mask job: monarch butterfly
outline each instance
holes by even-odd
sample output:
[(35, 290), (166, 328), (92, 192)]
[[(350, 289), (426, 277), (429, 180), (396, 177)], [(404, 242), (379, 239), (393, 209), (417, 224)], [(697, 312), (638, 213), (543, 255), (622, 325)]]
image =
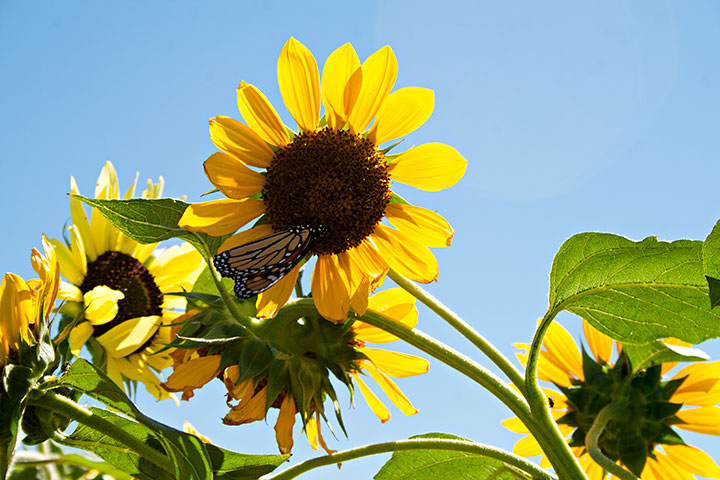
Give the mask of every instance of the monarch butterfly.
[(220, 274), (235, 281), (234, 292), (239, 299), (246, 299), (252, 297), (268, 289), (274, 285), (296, 266), (304, 257), (312, 245), (316, 237), (323, 234), (327, 229), (323, 226), (314, 227), (307, 225), (301, 225), (263, 237), (223, 252), (215, 256), (213, 263)]

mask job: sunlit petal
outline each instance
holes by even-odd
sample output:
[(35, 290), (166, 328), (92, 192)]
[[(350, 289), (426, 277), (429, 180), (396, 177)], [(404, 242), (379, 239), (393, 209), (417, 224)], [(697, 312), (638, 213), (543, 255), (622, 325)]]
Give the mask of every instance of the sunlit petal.
[(389, 378), (370, 363), (364, 362), (363, 367), (368, 374), (373, 378), (396, 407), (400, 409), (405, 415), (414, 415), (419, 411), (413, 407), (411, 403), (395, 383)]
[(248, 126), (252, 128), (263, 140), (272, 145), (279, 148), (287, 145), (290, 141), (290, 137), (285, 126), (277, 113), (265, 96), (255, 87), (242, 81), (237, 90), (237, 96), (239, 111)]
[(70, 332), (69, 337), (69, 344), (71, 353), (76, 357), (80, 355), (82, 347), (92, 335), (94, 331), (94, 327), (88, 322), (82, 322), (74, 327)]
[(137, 350), (154, 335), (158, 328), (160, 323), (160, 318), (157, 316), (146, 316), (126, 320), (100, 336), (96, 337), (97, 341), (103, 346), (109, 356), (116, 358), (127, 356)]
[(239, 232), (225, 240), (218, 249), (218, 253), (240, 246), (266, 236), (273, 234), (274, 232), (272, 228), (269, 224), (261, 224), (263, 225), (258, 225), (246, 230)]
[(299, 275), (300, 265), (297, 265), (273, 286), (269, 289), (259, 294), (257, 300), (256, 306), (257, 310), (256, 316), (259, 318), (273, 318), (279, 310), (289, 299), (293, 291)]
[(350, 306), (350, 299), (348, 291), (350, 287), (347, 283), (347, 278), (343, 275), (338, 266), (337, 256), (333, 255), (319, 255), (311, 279), (311, 286), (314, 302), (319, 313), (326, 319), (337, 322), (344, 322), (347, 318)]
[(392, 89), (396, 79), (398, 70), (396, 58), (390, 46), (386, 46), (373, 53), (351, 77), (348, 83), (352, 89), (357, 82), (357, 78), (361, 77), (361, 86), (351, 110), (346, 103), (345, 109), (349, 114), (348, 122), (352, 133), (362, 133), (369, 124)]
[(450, 187), (459, 181), (465, 173), (467, 162), (453, 147), (440, 143), (428, 143), (413, 148), (403, 153), (388, 165), (388, 170), (393, 180), (427, 191), (438, 191)]
[(399, 230), (404, 232), (416, 238), (422, 239), (420, 243), (432, 247), (445, 247), (450, 246), (454, 233), (453, 229), (443, 217), (432, 211), (424, 208), (398, 203), (392, 203), (387, 205), (385, 214), (389, 222)]
[(686, 470), (694, 473), (698, 475), (710, 478), (720, 478), (720, 468), (712, 458), (708, 454), (697, 448), (691, 446), (679, 445), (662, 445), (669, 459)]
[(251, 128), (243, 123), (226, 116), (218, 116), (213, 118), (209, 119), (209, 125), (211, 141), (219, 149), (235, 157), (244, 163), (251, 166), (261, 168), (268, 168), (274, 156), (273, 151), (257, 133)]
[(400, 274), (412, 280), (424, 283), (428, 283), (437, 279), (438, 275), (438, 266), (437, 261), (432, 253), (427, 247), (416, 242), (413, 237), (378, 223), (373, 234), (372, 239), (384, 261)]
[(296, 411), (294, 398), (290, 395), (286, 395), (281, 404), (278, 417), (274, 428), (276, 433), (276, 442), (281, 453), (288, 454), (292, 450), (293, 444), (293, 429), (295, 422), (295, 417)]
[(207, 233), (214, 236), (220, 236), (234, 232), (264, 212), (264, 205), (262, 201), (252, 198), (247, 198), (242, 200), (222, 199), (206, 202), (190, 204), (179, 221), (179, 226), (192, 231)]
[(412, 355), (379, 349), (369, 348), (362, 348), (362, 351), (376, 367), (388, 375), (395, 378), (403, 378), (427, 373), (429, 368), (429, 363), (426, 359)]
[(612, 354), (612, 339), (606, 335), (598, 331), (587, 322), (583, 321), (583, 329), (586, 340), (590, 349), (598, 362), (602, 363), (606, 363), (609, 361)]
[(404, 87), (390, 94), (381, 105), (374, 122), (368, 133), (368, 139), (377, 145), (405, 136), (417, 129), (429, 119), (434, 108), (434, 91), (425, 88), (413, 87)]
[[(362, 77), (357, 83), (357, 88), (347, 88), (351, 76), (360, 69), (360, 62), (355, 51), (350, 43), (346, 43), (334, 51), (327, 59), (323, 69), (322, 78), (322, 89), (323, 101), (327, 123), (330, 128), (338, 130), (344, 127), (347, 121), (348, 112), (352, 109), (359, 93)], [(347, 105), (350, 110), (345, 110)]]
[(390, 412), (366, 384), (362, 380), (358, 374), (352, 374), (361, 392), (363, 397), (368, 405), (381, 422), (384, 423), (388, 421), (390, 417)]
[(712, 435), (720, 435), (720, 407), (710, 406), (706, 407), (679, 410), (675, 415), (684, 422), (673, 425), (681, 429)]
[(284, 46), (279, 57), (277, 69), (279, 87), (285, 105), (302, 130), (306, 132), (315, 130), (318, 124), (321, 99), (318, 66), (311, 52), (302, 43), (291, 37)]
[(227, 197), (239, 200), (257, 193), (261, 191), (265, 183), (265, 177), (247, 167), (239, 160), (229, 155), (222, 153), (215, 153), (208, 158), (204, 163), (204, 170), (209, 180)]

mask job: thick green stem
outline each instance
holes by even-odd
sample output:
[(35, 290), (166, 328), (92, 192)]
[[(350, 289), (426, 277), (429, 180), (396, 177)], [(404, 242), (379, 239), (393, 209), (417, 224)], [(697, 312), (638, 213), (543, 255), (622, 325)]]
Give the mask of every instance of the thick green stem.
[(617, 477), (623, 480), (640, 480), (635, 475), (627, 471), (605, 456), (601, 451), (598, 444), (601, 435), (606, 425), (613, 417), (616, 411), (620, 409), (619, 405), (611, 403), (602, 408), (598, 414), (586, 436), (586, 448), (591, 458), (608, 472)]
[(126, 446), (138, 455), (162, 469), (171, 473), (175, 470), (169, 458), (162, 453), (126, 432), (121, 428), (96, 415), (68, 398), (49, 391), (36, 398), (29, 398), (28, 403), (36, 407), (49, 410), (89, 427), (113, 439)]
[(544, 441), (540, 441), (540, 444), (561, 478), (576, 479), (587, 479), (586, 475), (559, 429), (551, 413), (547, 399), (538, 382), (537, 372), (542, 342), (557, 312), (553, 311), (547, 313), (539, 325), (528, 354), (528, 359), (526, 367), (526, 383), (527, 397), (532, 413), (544, 435)]
[(491, 343), (453, 311), (418, 285), (390, 268), (388, 275), (394, 282), (407, 291), (443, 319), (451, 326), (460, 333), (489, 358), (508, 378), (514, 384), (525, 394), (525, 384), (522, 375), (502, 353)]
[(315, 468), (339, 463), (371, 455), (398, 451), (413, 450), (446, 450), (463, 452), (498, 460), (528, 474), (530, 478), (548, 480), (554, 479), (555, 477), (531, 462), (523, 458), (503, 450), (468, 441), (444, 439), (411, 439), (401, 441), (376, 444), (356, 448), (308, 460), (275, 474), (268, 474), (260, 479), (265, 480), (288, 480), (296, 477), (303, 473)]
[(243, 326), (246, 327), (251, 334), (253, 333), (252, 319), (241, 312), (232, 296), (227, 292), (220, 276), (215, 269), (211, 258), (204, 256), (206, 262), (210, 271), (211, 276), (220, 295), (234, 319)]

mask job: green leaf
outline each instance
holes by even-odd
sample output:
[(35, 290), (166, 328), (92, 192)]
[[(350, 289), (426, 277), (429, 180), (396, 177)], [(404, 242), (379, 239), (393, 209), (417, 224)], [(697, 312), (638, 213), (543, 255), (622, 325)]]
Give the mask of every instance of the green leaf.
[(708, 283), (711, 308), (714, 308), (720, 305), (720, 279), (714, 278), (706, 275), (706, 279)]
[[(469, 480), (487, 479), (502, 480), (525, 479), (526, 475), (522, 475), (513, 467), (509, 467), (501, 461), (478, 455), (462, 452), (446, 450), (409, 450), (395, 452), (389, 460), (374, 477), (375, 480), (434, 480), (438, 479)], [(452, 435), (440, 433), (431, 433), (410, 438), (436, 438), (461, 440), (465, 439)]]
[(660, 242), (652, 236), (638, 243), (616, 235), (600, 233), (582, 233), (572, 237), (562, 245), (555, 257), (550, 276), (549, 308), (551, 312), (567, 310), (580, 316), (600, 331), (626, 344), (645, 344), (661, 338), (674, 337), (694, 344), (720, 336), (720, 312), (714, 312), (710, 309), (707, 283), (703, 274), (702, 242), (685, 240), (670, 242)]
[(256, 479), (263, 475), (272, 471), (288, 459), (290, 455), (250, 455), (233, 452), (210, 444), (206, 444), (206, 448), (211, 462), (215, 480), (245, 480)]
[(202, 233), (192, 232), (179, 227), (178, 222), (189, 205), (179, 200), (167, 198), (159, 199), (145, 199), (139, 198), (123, 200), (104, 200), (88, 198), (78, 195), (72, 195), (92, 207), (97, 209), (110, 223), (127, 236), (143, 244), (154, 243), (173, 238), (179, 238), (187, 241), (200, 251), (210, 256), (215, 254), (218, 248), (229, 235), (215, 237)]
[(656, 341), (648, 344), (638, 345), (625, 345), (623, 350), (626, 354), (631, 363), (633, 372), (666, 362), (708, 361), (710, 358), (706, 353), (699, 349), (666, 344), (660, 341)]
[[(219, 294), (211, 275), (209, 268), (206, 266), (197, 279), (191, 290), (194, 293), (200, 293), (209, 294), (217, 296)], [(229, 278), (223, 277), (222, 282), (227, 291), (233, 291), (234, 285), (234, 281)]]
[(57, 385), (68, 386), (92, 397), (108, 406), (126, 415), (152, 430), (153, 434), (162, 445), (165, 452), (174, 464), (176, 470), (175, 474), (176, 478), (191, 479), (212, 479), (212, 473), (207, 455), (202, 443), (195, 436), (179, 431), (148, 418), (139, 411), (120, 388), (101, 371), (93, 365), (82, 359), (77, 359)]
[(720, 221), (718, 221), (711, 232), (705, 240), (703, 244), (703, 266), (709, 288), (709, 293), (712, 307), (720, 306)]

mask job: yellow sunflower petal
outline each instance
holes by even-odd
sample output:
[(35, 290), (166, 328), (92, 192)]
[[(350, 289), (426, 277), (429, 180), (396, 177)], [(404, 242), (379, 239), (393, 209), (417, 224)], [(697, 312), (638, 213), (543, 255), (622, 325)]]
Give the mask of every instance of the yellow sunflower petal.
[(122, 375), (118, 367), (118, 359), (111, 357), (107, 357), (106, 362), (106, 373), (111, 380), (118, 385), (121, 386), (123, 385), (123, 380)]
[(530, 433), (527, 427), (517, 416), (512, 418), (501, 421), (501, 425), (511, 431), (517, 433), (526, 434)]
[(371, 282), (370, 287), (372, 291), (379, 287), (383, 283), (384, 277), (388, 270), (388, 265), (381, 256), (376, 247), (366, 240), (356, 247), (351, 250), (353, 261), (357, 263), (361, 270), (368, 274)]
[(691, 446), (679, 445), (662, 445), (665, 451), (669, 460), (688, 471), (704, 477), (713, 478), (720, 478), (720, 468), (708, 454), (697, 448)]
[(214, 236), (219, 236), (231, 233), (243, 226), (264, 212), (264, 202), (253, 198), (247, 198), (242, 200), (224, 199), (192, 204), (186, 209), (179, 222), (179, 226), (188, 230), (207, 233)]
[(195, 436), (203, 442), (206, 443), (212, 443), (210, 439), (206, 436), (201, 434), (190, 422), (184, 420), (183, 427), (183, 431), (190, 434)]
[(164, 387), (170, 391), (182, 391), (188, 389), (200, 388), (217, 376), (220, 368), (221, 355), (209, 355), (188, 360), (188, 361), (177, 366), (164, 384)]
[(209, 127), (211, 140), (217, 148), (237, 158), (244, 163), (259, 168), (266, 168), (270, 166), (274, 153), (261, 137), (250, 127), (238, 121), (226, 116), (218, 116), (213, 118), (209, 119)]
[[(106, 251), (114, 249), (118, 233), (97, 209), (92, 209), (90, 226), (93, 240), (97, 253), (100, 254)], [(117, 199), (119, 196), (119, 189), (116, 171), (111, 162), (106, 162), (102, 169), (97, 181), (95, 191), (95, 199)]]
[(716, 382), (715, 386), (707, 391), (703, 390), (696, 390), (684, 391), (680, 393), (674, 393), (671, 398), (670, 401), (674, 403), (682, 403), (683, 405), (702, 406), (714, 406), (720, 403), (720, 383)]
[(62, 300), (72, 301), (77, 302), (83, 302), (83, 294), (81, 290), (77, 286), (67, 282), (63, 281), (60, 284), (58, 292), (58, 298)]
[(686, 423), (677, 423), (674, 426), (681, 429), (712, 435), (720, 435), (720, 407), (710, 406), (680, 410), (675, 415)]
[(205, 266), (201, 255), (188, 243), (183, 243), (157, 251), (155, 257), (145, 264), (152, 275), (157, 286), (163, 293), (176, 292), (181, 292), (183, 289), (190, 290)]
[(425, 246), (415, 241), (414, 237), (378, 223), (372, 236), (373, 241), (377, 247), (380, 254), (389, 265), (400, 274), (410, 279), (423, 283), (430, 283), (438, 278), (438, 266), (437, 261), (431, 251)]
[(321, 99), (318, 66), (311, 52), (302, 43), (291, 37), (284, 46), (279, 56), (277, 70), (279, 87), (285, 105), (302, 130), (306, 132), (315, 130), (318, 125)]
[(404, 87), (390, 94), (381, 105), (374, 122), (368, 133), (368, 139), (377, 145), (405, 136), (417, 129), (429, 119), (434, 108), (434, 91), (425, 88), (415, 87)]
[(587, 322), (583, 321), (583, 329), (586, 340), (590, 349), (598, 362), (605, 363), (609, 361), (612, 354), (612, 339), (606, 335), (598, 331)]
[(76, 357), (80, 355), (82, 347), (92, 335), (94, 331), (94, 327), (88, 322), (82, 322), (75, 326), (71, 331), (69, 335), (69, 344), (71, 353)]
[[(415, 298), (402, 289), (395, 288), (386, 290), (370, 297), (368, 308), (383, 315), (388, 318), (413, 329), (417, 323), (418, 312), (414, 302)], [(397, 337), (378, 328), (358, 320), (353, 325), (353, 330), (358, 338), (365, 342), (376, 343), (385, 343), (396, 341)]]
[(379, 349), (369, 348), (362, 348), (361, 350), (378, 369), (390, 376), (396, 378), (403, 378), (427, 373), (429, 368), (429, 363), (426, 359), (412, 355)]
[(545, 358), (554, 364), (559, 368), (573, 375), (581, 380), (583, 379), (582, 358), (576, 343), (566, 329), (556, 322), (553, 322), (549, 327), (543, 343), (546, 349)]
[(256, 305), (257, 311), (256, 316), (259, 318), (271, 318), (275, 316), (279, 310), (289, 299), (293, 291), (299, 275), (300, 265), (297, 265), (276, 284), (266, 291), (259, 294), (257, 300)]
[(237, 96), (239, 111), (246, 124), (266, 142), (276, 147), (280, 148), (286, 146), (290, 141), (290, 137), (278, 114), (264, 95), (255, 87), (242, 81), (237, 90)]
[(266, 410), (266, 399), (267, 387), (261, 389), (258, 393), (250, 397), (243, 398), (237, 406), (233, 407), (223, 419), (223, 423), (230, 425), (239, 425), (261, 420), (265, 418)]
[(261, 224), (253, 227), (247, 230), (238, 233), (225, 240), (218, 249), (218, 253), (237, 247), (266, 236), (273, 234), (274, 232), (270, 224)]
[(336, 255), (319, 255), (312, 274), (311, 283), (311, 287), (313, 294), (314, 302), (319, 313), (326, 319), (336, 322), (344, 322), (347, 318), (350, 306), (349, 287), (347, 280), (339, 269)]
[(109, 356), (116, 358), (124, 357), (134, 352), (152, 337), (158, 329), (160, 320), (159, 316), (146, 316), (129, 319), (112, 328), (107, 332), (97, 337), (97, 341), (103, 346)]
[(293, 430), (295, 422), (295, 417), (296, 411), (294, 398), (290, 395), (286, 395), (281, 404), (278, 417), (274, 428), (276, 433), (276, 440), (279, 449), (282, 454), (287, 454), (291, 452), (293, 445)]
[(257, 193), (261, 191), (265, 183), (265, 177), (262, 175), (248, 168), (239, 160), (229, 155), (219, 152), (210, 156), (204, 163), (204, 169), (207, 176), (211, 182), (225, 195), (230, 198), (239, 200)]
[(123, 292), (113, 289), (103, 285), (99, 285), (84, 294), (85, 318), (93, 325), (101, 325), (112, 321), (115, 317), (118, 311), (118, 301), (125, 297)]
[[(89, 222), (82, 203), (80, 200), (70, 195), (70, 211), (72, 223), (78, 230), (79, 234), (83, 241), (84, 249), (89, 261), (93, 261), (97, 258), (98, 254), (95, 249)], [(80, 194), (74, 177), (71, 177), (71, 194)]]
[(55, 251), (58, 259), (61, 275), (65, 277), (70, 282), (75, 285), (81, 285), (84, 279), (84, 275), (82, 274), (81, 267), (76, 264), (74, 257), (70, 250), (62, 243), (56, 239), (51, 239), (49, 240)]
[(390, 46), (385, 46), (374, 53), (362, 64), (361, 69), (355, 72), (348, 83), (353, 84), (357, 83), (357, 78), (361, 77), (361, 86), (355, 102), (351, 109), (345, 107), (349, 114), (348, 123), (352, 133), (360, 133), (364, 131), (378, 111), (392, 89), (396, 79), (398, 70), (396, 58)]
[(338, 265), (339, 271), (342, 271), (344, 277), (347, 278), (348, 287), (348, 292), (350, 299), (350, 304), (356, 315), (361, 316), (365, 313), (368, 303), (368, 297), (370, 293), (370, 281), (368, 273), (365, 271), (362, 264), (354, 253), (354, 249), (337, 255)]
[(405, 152), (388, 165), (388, 170), (393, 180), (427, 191), (438, 191), (450, 187), (459, 181), (465, 173), (467, 162), (454, 148), (442, 143), (428, 143), (413, 148)]
[(536, 439), (532, 435), (528, 435), (517, 442), (513, 448), (513, 452), (518, 455), (525, 457), (532, 457), (543, 454), (542, 449)]
[(720, 360), (713, 362), (701, 362), (693, 363), (685, 367), (672, 377), (673, 380), (686, 377), (683, 382), (673, 395), (673, 402), (678, 401), (674, 397), (691, 392), (707, 392), (713, 389), (720, 380)]
[[(346, 43), (329, 55), (325, 63), (322, 75), (322, 92), (325, 109), (326, 120), (329, 127), (336, 130), (342, 129), (347, 122), (347, 112), (351, 111), (359, 92), (359, 88), (348, 87), (348, 82), (353, 74), (360, 68), (360, 61), (355, 51), (350, 43)], [(357, 82), (357, 87), (361, 86), (361, 82)], [(346, 105), (350, 107), (346, 111)]]
[(390, 417), (390, 412), (372, 391), (362, 380), (358, 374), (352, 374), (367, 404), (382, 423), (384, 423), (388, 421)]
[(450, 246), (454, 233), (453, 229), (443, 217), (432, 211), (424, 208), (398, 203), (392, 203), (387, 205), (385, 214), (390, 223), (398, 229), (416, 238), (422, 238), (421, 244), (431, 247), (445, 247)]
[(547, 352), (542, 351), (540, 355), (540, 360), (538, 364), (538, 378), (545, 381), (551, 382), (564, 387), (568, 387), (572, 386), (572, 380), (573, 376), (565, 369), (559, 366), (555, 362), (548, 359)]
[(371, 376), (397, 408), (407, 415), (413, 415), (420, 411), (413, 407), (411, 403), (395, 383), (383, 373), (368, 362), (364, 362), (363, 367), (367, 373)]
[(319, 432), (318, 423), (315, 417), (310, 416), (305, 424), (305, 432), (311, 447), (315, 450), (318, 450), (319, 445), (317, 439)]
[[(652, 466), (650, 467), (658, 480), (668, 479), (687, 480), (695, 480), (695, 476), (662, 453), (655, 451), (656, 459), (648, 458), (648, 464)], [(643, 476), (645, 475), (645, 471), (643, 471)]]

